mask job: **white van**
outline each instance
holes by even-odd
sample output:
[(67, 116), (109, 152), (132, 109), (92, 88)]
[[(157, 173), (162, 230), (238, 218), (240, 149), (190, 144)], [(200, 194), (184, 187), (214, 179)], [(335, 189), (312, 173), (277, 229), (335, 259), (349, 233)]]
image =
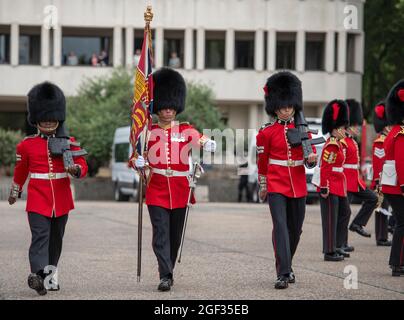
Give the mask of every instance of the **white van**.
[(111, 163), (112, 175), (112, 180), (114, 183), (114, 197), (116, 201), (129, 201), (130, 197), (137, 199), (139, 179), (137, 172), (128, 166), (128, 160), (132, 152), (132, 147), (129, 142), (130, 130), (130, 126), (117, 128), (115, 132), (112, 148), (112, 159)]

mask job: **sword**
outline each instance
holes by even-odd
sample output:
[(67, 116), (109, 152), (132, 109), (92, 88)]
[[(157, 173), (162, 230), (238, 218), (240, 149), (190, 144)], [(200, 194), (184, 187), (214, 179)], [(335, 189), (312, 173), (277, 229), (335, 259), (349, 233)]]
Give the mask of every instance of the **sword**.
[(183, 227), (179, 254), (178, 263), (181, 263), (182, 252), (185, 238), (185, 235), (189, 211), (192, 205), (191, 202), (192, 195), (196, 187), (197, 180), (201, 175), (204, 171), (200, 163), (196, 162), (195, 161), (192, 174), (189, 179), (189, 184), (190, 188), (189, 190), (187, 206), (185, 216), (184, 226)]

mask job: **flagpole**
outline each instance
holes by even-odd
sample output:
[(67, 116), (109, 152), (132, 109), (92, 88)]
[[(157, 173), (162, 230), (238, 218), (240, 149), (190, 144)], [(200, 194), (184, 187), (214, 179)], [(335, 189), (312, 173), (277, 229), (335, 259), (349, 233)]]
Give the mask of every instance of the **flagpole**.
[[(141, 266), (142, 244), (142, 233), (143, 211), (143, 194), (145, 190), (143, 190), (144, 182), (145, 175), (143, 170), (139, 176), (139, 185), (138, 194), (139, 198), (138, 205), (138, 244), (137, 267), (137, 282), (140, 282), (141, 274)], [(148, 5), (146, 11), (144, 14), (145, 25), (145, 29), (148, 39), (143, 39), (143, 41), (148, 41), (149, 43), (150, 37), (150, 23), (153, 18), (152, 7)], [(148, 119), (145, 127), (142, 134), (143, 136), (141, 147), (141, 155), (143, 156), (147, 148), (148, 139), (148, 135), (149, 119)], [(146, 67), (149, 68), (149, 63)], [(150, 74), (147, 71), (146, 74)]]

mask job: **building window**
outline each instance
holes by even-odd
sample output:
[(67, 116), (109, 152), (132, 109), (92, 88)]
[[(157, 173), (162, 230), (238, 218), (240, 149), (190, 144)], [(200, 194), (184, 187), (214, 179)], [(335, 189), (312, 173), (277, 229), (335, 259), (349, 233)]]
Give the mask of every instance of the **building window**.
[(338, 59), (339, 55), (338, 54), (339, 48), (338, 44), (339, 38), (339, 34), (337, 33), (335, 33), (335, 45), (334, 50), (335, 48), (335, 52), (334, 59), (335, 57), (334, 64), (334, 70), (337, 71), (338, 71)]
[(112, 29), (66, 28), (62, 28), (62, 41), (63, 65), (74, 66), (78, 65), (99, 66), (108, 66), (112, 65), (113, 58), (112, 45)]
[(296, 33), (289, 33), (279, 32), (276, 36), (277, 41), (276, 48), (276, 69), (286, 69), (293, 70), (297, 67), (295, 66), (296, 52)]
[[(141, 52), (144, 38), (144, 30), (136, 29), (138, 30), (135, 30), (134, 38), (135, 36), (134, 43), (134, 54), (133, 63), (134, 67), (136, 67), (140, 59)], [(155, 33), (153, 28), (151, 31), (152, 44), (153, 58), (154, 58), (155, 46)], [(153, 60), (153, 68), (154, 66), (154, 59)]]
[(205, 69), (224, 69), (225, 65), (225, 32), (218, 32), (206, 31), (205, 50)]
[(23, 26), (20, 27), (19, 44), (19, 65), (40, 65), (41, 46), (40, 27), (34, 27)]
[(355, 72), (355, 63), (356, 47), (356, 43), (357, 35), (351, 33), (350, 35), (348, 32), (347, 39), (347, 52), (346, 71), (349, 72)]
[(9, 64), (10, 62), (10, 28), (7, 26), (0, 26), (0, 64)]
[(306, 70), (311, 71), (325, 71), (325, 33), (306, 33), (306, 45), (305, 62)]
[(165, 30), (164, 35), (164, 65), (173, 68), (183, 68), (184, 58), (184, 31)]
[(254, 32), (235, 32), (235, 68), (254, 69)]

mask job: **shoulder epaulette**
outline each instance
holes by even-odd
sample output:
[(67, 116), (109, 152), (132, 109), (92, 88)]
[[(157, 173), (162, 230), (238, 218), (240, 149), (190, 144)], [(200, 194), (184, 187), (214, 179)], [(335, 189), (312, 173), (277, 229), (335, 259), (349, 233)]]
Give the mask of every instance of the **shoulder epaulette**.
[(404, 135), (404, 126), (401, 126), (400, 129), (402, 129), (398, 132), (397, 133), (395, 136), (396, 137), (401, 134), (402, 135)]
[(381, 142), (379, 143), (384, 143), (386, 137), (385, 135), (381, 135), (377, 138), (376, 138), (374, 142), (376, 143)]
[(340, 142), (342, 144), (347, 147), (348, 147), (348, 144), (345, 139), (341, 139)]
[(326, 146), (331, 145), (335, 145), (339, 147), (340, 145), (338, 143), (337, 139), (333, 137), (331, 137), (326, 144)]
[(37, 135), (39, 134), (32, 134), (34, 135), (26, 136), (23, 140), (34, 138), (39, 136)]
[(275, 122), (269, 122), (260, 127), (259, 131), (263, 130), (268, 127), (272, 126)]
[(188, 122), (181, 122), (180, 125), (190, 125), (190, 123)]

